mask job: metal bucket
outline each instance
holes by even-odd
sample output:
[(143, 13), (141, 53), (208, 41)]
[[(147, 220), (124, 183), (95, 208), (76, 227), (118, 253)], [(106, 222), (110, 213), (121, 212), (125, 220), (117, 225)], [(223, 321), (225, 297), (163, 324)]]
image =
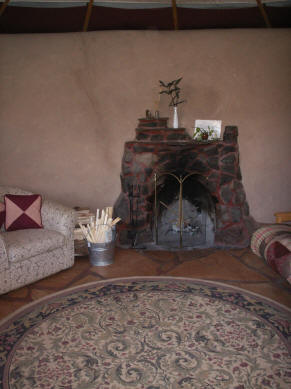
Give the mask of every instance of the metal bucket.
[(114, 260), (116, 234), (115, 230), (111, 230), (111, 238), (108, 242), (102, 243), (92, 243), (88, 242), (88, 247), (90, 263), (94, 266), (106, 266), (112, 264)]

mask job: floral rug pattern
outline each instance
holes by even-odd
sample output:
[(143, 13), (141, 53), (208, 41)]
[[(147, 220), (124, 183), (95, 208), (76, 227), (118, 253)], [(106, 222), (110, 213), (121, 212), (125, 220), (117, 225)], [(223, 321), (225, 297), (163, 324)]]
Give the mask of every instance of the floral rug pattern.
[(52, 296), (15, 315), (0, 325), (0, 387), (8, 389), (128, 389), (132, 388), (147, 389), (207, 389), (244, 389), (269, 388), (282, 389), (291, 387), (291, 311), (277, 304), (238, 289), (207, 281), (175, 278), (139, 278), (119, 279), (91, 284)]

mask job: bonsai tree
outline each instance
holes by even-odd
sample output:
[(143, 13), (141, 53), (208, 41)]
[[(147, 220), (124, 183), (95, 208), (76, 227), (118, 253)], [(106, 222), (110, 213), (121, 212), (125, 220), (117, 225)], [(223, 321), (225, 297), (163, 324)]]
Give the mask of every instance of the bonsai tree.
[(183, 103), (186, 100), (180, 100), (180, 92), (181, 90), (179, 86), (178, 85), (182, 79), (182, 77), (180, 78), (172, 81), (167, 84), (160, 80), (159, 82), (162, 89), (163, 87), (164, 89), (165, 90), (161, 90), (160, 93), (161, 94), (166, 94), (170, 96), (170, 102), (169, 106), (171, 106), (175, 107), (179, 104)]

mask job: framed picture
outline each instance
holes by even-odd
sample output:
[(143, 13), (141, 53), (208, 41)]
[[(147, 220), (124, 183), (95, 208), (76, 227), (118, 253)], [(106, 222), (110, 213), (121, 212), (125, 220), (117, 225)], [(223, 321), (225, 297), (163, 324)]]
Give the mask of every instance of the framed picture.
[[(220, 139), (221, 137), (221, 125), (222, 121), (220, 120), (202, 120), (198, 119), (200, 120), (195, 120), (194, 133), (194, 139), (197, 139), (195, 138), (202, 135), (200, 134), (204, 132), (208, 133), (208, 139)], [(201, 130), (197, 132), (197, 128)]]

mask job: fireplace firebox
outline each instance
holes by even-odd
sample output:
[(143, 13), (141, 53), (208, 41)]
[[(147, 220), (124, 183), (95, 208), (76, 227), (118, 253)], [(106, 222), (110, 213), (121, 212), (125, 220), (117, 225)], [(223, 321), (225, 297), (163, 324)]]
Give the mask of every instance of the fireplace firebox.
[(114, 214), (122, 218), (122, 222), (119, 226), (118, 245), (125, 248), (156, 249), (186, 249), (212, 247), (239, 248), (248, 246), (251, 235), (257, 224), (250, 215), (242, 180), (239, 162), (238, 138), (238, 130), (236, 126), (226, 126), (222, 140), (195, 142), (183, 128), (174, 129), (167, 127), (167, 117), (159, 119), (139, 119), (139, 124), (136, 130), (136, 139), (125, 143), (121, 175), (121, 192), (114, 206)]
[(155, 244), (157, 247), (174, 248), (178, 248), (208, 247), (212, 247), (214, 242), (215, 222), (215, 216), (213, 204), (213, 200), (205, 185), (199, 181), (204, 178), (193, 171), (187, 174), (179, 172), (165, 172), (160, 174), (155, 173), (154, 176), (155, 187), (154, 192), (154, 230)]

